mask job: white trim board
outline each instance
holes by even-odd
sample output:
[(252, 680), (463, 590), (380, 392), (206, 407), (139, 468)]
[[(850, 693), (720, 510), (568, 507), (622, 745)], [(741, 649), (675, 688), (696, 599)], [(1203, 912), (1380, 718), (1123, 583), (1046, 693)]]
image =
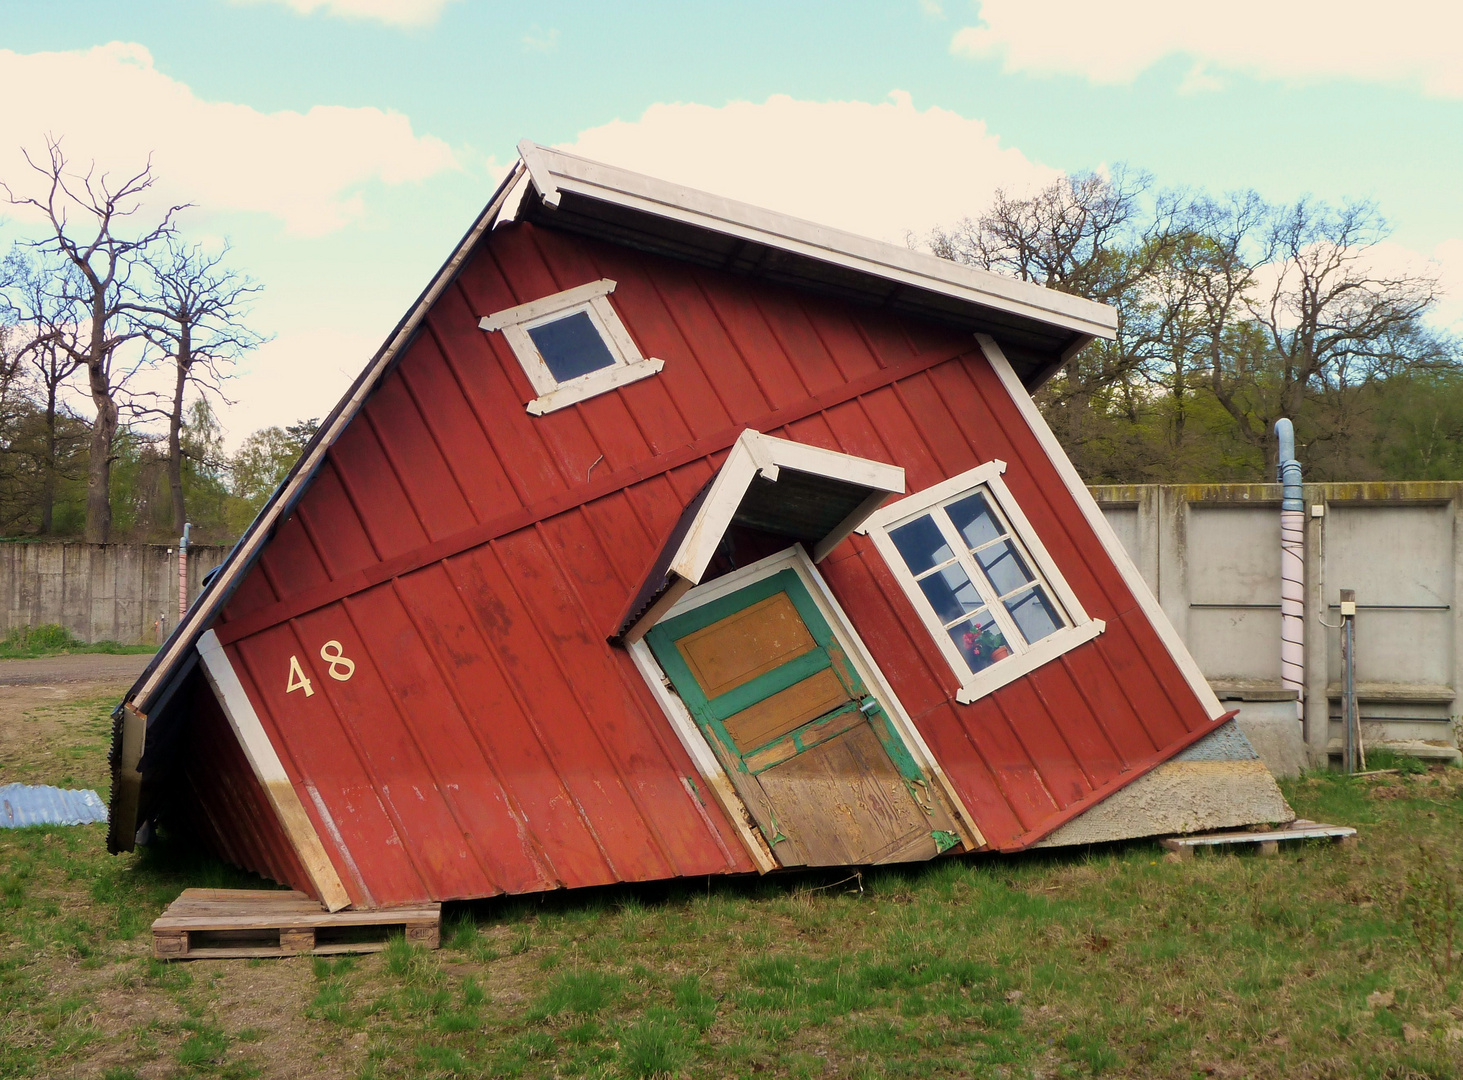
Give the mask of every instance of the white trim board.
[[(881, 500), (905, 491), (905, 473), (900, 467), (770, 436), (748, 429), (739, 436), (720, 469), (691, 529), (686, 535), (668, 569), (691, 583), (699, 582), (733, 518), (745, 492), (757, 474), (775, 483), (781, 468), (831, 478), (870, 489)], [(829, 551), (854, 528), (848, 517), (818, 547)], [(867, 498), (855, 513), (871, 503)]]
[(988, 334), (976, 334), (977, 340), (1003, 385), (1043, 449), (1140, 607), (1210, 718), (1217, 719), (1226, 712), (1114, 531), (997, 343)]
[[(351, 901), (268, 736), (215, 632), (211, 628), (200, 637), (197, 648), (204, 673), (262, 789), (266, 794), (282, 829), (328, 910), (336, 911), (349, 906)], [(348, 862), (351, 856), (342, 849)]]
[[(538, 396), (525, 407), (531, 415), (542, 415), (651, 376), (663, 370), (664, 360), (644, 357), (608, 299), (618, 283), (611, 279), (600, 279), (481, 317), (478, 327), (487, 332), (501, 332)], [(532, 328), (582, 311), (589, 318), (611, 358), (612, 364), (560, 382), (554, 375), (529, 333)]]
[(524, 140), (517, 147), (543, 202), (548, 207), (558, 207), (566, 193), (624, 207), (803, 256), (835, 266), (1035, 320), (1084, 335), (1112, 338), (1116, 330), (1116, 311), (1109, 306), (933, 256), (565, 153)]
[[(962, 839), (969, 851), (986, 846), (986, 839), (894, 691), (852, 623), (801, 544), (796, 545), (727, 574), (686, 593), (663, 617), (669, 619), (706, 604), (788, 568), (795, 571), (866, 687), (880, 703), (913, 759), (939, 786), (962, 829)], [(654, 689), (659, 684), (662, 693), (671, 695), (684, 713), (689, 735), (700, 741), (701, 749), (716, 765), (741, 814), (751, 817), (730, 785), (700, 731), (681, 702), (660, 680), (666, 678), (642, 640), (635, 643), (644, 651), (650, 667), (641, 670)]]

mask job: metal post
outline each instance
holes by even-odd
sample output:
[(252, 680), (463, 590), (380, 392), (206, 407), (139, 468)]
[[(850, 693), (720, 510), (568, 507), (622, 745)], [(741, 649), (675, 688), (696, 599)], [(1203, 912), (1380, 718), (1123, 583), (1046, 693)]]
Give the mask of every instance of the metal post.
[(178, 552), (179, 596), (178, 619), (180, 625), (186, 616), (187, 606), (187, 549), (191, 527), (191, 523), (185, 523), (184, 533), (180, 538)]
[(1340, 594), (1341, 626), (1343, 739), (1344, 769), (1347, 774), (1355, 772), (1360, 729), (1355, 688), (1355, 637), (1354, 630), (1356, 606), (1354, 589), (1341, 589)]

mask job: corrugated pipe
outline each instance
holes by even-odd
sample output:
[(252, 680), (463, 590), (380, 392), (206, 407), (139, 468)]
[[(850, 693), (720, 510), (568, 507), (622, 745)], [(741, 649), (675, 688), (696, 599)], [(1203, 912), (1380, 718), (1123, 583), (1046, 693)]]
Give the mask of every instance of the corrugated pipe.
[(1301, 466), (1296, 458), (1293, 426), (1289, 418), (1276, 421), (1275, 429), (1279, 443), (1277, 477), (1283, 488), (1281, 518), (1281, 676), (1283, 688), (1295, 690), (1297, 719), (1304, 722), (1304, 506)]

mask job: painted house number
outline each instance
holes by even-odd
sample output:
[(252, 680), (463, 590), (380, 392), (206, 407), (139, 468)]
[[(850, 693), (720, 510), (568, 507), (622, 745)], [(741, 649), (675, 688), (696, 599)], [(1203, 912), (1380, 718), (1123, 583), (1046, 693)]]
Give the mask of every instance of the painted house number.
[[(349, 681), (355, 671), (355, 663), (344, 655), (341, 643), (335, 640), (329, 640), (320, 648), (320, 656), (329, 666), (329, 673), (332, 678), (341, 682)], [(286, 694), (302, 689), (307, 698), (314, 694), (311, 680), (306, 676), (296, 656), (292, 655), (289, 662), (289, 671)]]

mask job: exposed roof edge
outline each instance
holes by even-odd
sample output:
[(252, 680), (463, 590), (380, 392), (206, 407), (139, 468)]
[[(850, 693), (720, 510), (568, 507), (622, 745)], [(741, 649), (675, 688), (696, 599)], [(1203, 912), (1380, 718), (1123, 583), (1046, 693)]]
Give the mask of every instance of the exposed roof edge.
[(413, 338), (430, 308), (459, 272), (472, 249), (491, 226), (512, 187), (526, 171), (520, 162), (509, 171), (488, 203), (434, 277), (325, 420), (295, 464), (235, 546), (213, 580), (194, 603), (124, 699), (145, 716), (175, 666), (190, 653), (201, 633), (208, 628), (258, 555), (276, 523), (291, 510), (309, 484), (330, 447), (354, 417), (394, 361)]
[(1118, 318), (1110, 306), (927, 254), (597, 162), (523, 140), (518, 149), (544, 205), (559, 208), (568, 194), (675, 221), (965, 303), (1062, 328), (1085, 337), (1113, 338)]

